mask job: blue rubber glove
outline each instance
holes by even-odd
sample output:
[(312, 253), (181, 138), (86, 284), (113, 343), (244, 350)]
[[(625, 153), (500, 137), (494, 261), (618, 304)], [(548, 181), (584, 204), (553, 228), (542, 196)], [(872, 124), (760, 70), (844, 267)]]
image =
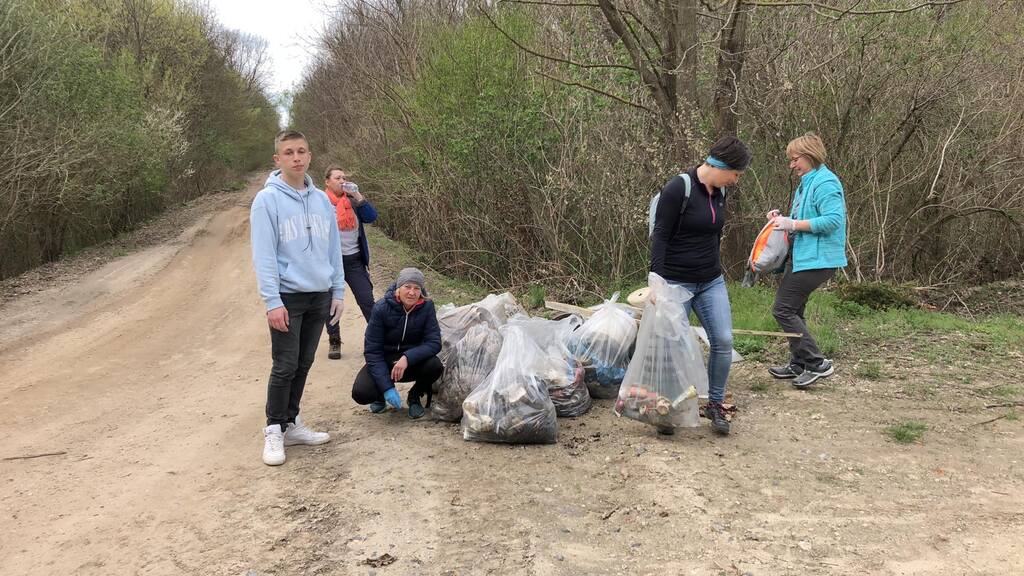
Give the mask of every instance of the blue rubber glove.
[(396, 409), (401, 409), (402, 405), (401, 398), (396, 388), (393, 387), (385, 392), (384, 395), (386, 402)]

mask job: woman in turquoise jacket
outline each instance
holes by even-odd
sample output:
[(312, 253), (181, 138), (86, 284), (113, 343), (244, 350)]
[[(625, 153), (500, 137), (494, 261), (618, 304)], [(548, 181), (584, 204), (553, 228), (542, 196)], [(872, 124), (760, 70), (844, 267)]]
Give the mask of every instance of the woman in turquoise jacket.
[(832, 361), (824, 357), (808, 329), (804, 316), (806, 304), (811, 293), (834, 276), (837, 269), (848, 265), (845, 253), (847, 223), (844, 191), (840, 180), (825, 166), (826, 152), (822, 139), (812, 132), (790, 141), (786, 149), (790, 167), (801, 179), (794, 194), (789, 217), (781, 216), (776, 209), (768, 213), (768, 219), (774, 218), (776, 228), (790, 232), (791, 250), (775, 299), (772, 311), (782, 330), (803, 335), (789, 338), (790, 360), (788, 364), (769, 368), (770, 375), (779, 379), (792, 379), (795, 387), (806, 388), (819, 379), (833, 375), (834, 369)]

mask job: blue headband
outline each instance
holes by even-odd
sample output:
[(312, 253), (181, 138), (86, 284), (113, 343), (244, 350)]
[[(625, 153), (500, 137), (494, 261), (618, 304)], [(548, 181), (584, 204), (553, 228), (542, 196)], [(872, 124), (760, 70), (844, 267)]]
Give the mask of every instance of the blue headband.
[(710, 155), (706, 158), (705, 163), (715, 168), (721, 169), (732, 170), (730, 166), (721, 160), (713, 156)]

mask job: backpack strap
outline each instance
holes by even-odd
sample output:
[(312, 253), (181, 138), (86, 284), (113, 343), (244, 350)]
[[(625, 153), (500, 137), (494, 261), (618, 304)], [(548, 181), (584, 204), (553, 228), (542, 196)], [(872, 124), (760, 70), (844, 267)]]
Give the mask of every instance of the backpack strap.
[(680, 217), (685, 210), (691, 195), (691, 181), (688, 172), (682, 172), (679, 176), (683, 179), (684, 185), (684, 198), (680, 210)]
[[(688, 173), (684, 172), (679, 174), (684, 183), (684, 196), (679, 213), (680, 218), (685, 210), (691, 195), (691, 181)], [(649, 236), (653, 234), (655, 222), (655, 212), (662, 192), (658, 192), (651, 200), (649, 207), (648, 217), (649, 223)]]

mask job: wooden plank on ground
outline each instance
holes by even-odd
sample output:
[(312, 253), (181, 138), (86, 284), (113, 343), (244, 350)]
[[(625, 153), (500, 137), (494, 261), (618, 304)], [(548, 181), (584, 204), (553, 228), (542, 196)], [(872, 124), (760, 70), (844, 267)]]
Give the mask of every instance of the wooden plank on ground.
[[(560, 302), (552, 301), (545, 301), (545, 307), (556, 311), (574, 314), (577, 314), (584, 318), (589, 318), (596, 311), (591, 309)], [(781, 332), (741, 329), (733, 329), (734, 334), (759, 336), (774, 337), (799, 337), (803, 334), (797, 333)], [(638, 308), (626, 306), (635, 311), (638, 315), (642, 315), (642, 310)]]

